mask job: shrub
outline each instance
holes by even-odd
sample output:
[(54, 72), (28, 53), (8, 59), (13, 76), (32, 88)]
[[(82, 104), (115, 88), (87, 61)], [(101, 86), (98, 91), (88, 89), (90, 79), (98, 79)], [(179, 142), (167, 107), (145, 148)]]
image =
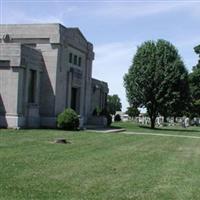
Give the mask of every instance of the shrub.
[(101, 113), (100, 111), (100, 116), (105, 116), (107, 119), (107, 126), (110, 126), (112, 122), (112, 117), (108, 111), (104, 108), (105, 109), (102, 109)]
[(77, 129), (79, 126), (79, 118), (77, 114), (73, 109), (69, 108), (67, 109), (66, 109), (61, 113), (58, 115), (57, 120), (57, 124), (58, 128), (64, 129), (67, 130), (77, 130)]
[(121, 121), (121, 117), (119, 114), (115, 115), (114, 120), (114, 121), (118, 122)]
[(107, 126), (110, 126), (112, 122), (112, 117), (108, 112), (106, 116), (107, 120)]
[(107, 110), (106, 108), (105, 110), (105, 108), (101, 110), (99, 107), (96, 107), (93, 111), (92, 115), (95, 116), (102, 116), (106, 117), (107, 121), (107, 126), (111, 126), (110, 125), (112, 122), (112, 117)]
[(96, 107), (93, 111), (92, 115), (95, 116), (99, 116), (101, 113), (101, 109), (98, 107)]

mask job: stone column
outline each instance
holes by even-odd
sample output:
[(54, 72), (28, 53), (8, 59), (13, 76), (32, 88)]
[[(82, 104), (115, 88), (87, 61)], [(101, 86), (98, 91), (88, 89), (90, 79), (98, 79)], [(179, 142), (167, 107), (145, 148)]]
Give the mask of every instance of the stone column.
[(26, 77), (25, 74), (26, 76), (25, 72), (25, 68), (19, 68), (19, 74), (18, 87), (17, 104), (17, 114), (19, 115), (23, 115), (24, 113), (24, 106), (25, 106), (24, 102), (25, 98), (24, 100), (25, 94), (25, 85), (26, 87), (25, 80)]
[(86, 94), (85, 91), (86, 85), (85, 81), (87, 77), (86, 74), (86, 67), (88, 66), (84, 66), (82, 70), (82, 77), (80, 91), (80, 111), (79, 109), (80, 113), (80, 115), (84, 120), (85, 114), (85, 102), (86, 104), (85, 99)]
[(92, 94), (91, 95), (92, 76), (91, 78), (92, 74), (92, 60), (94, 60), (90, 57), (88, 57), (86, 61), (86, 67), (87, 67), (85, 83), (85, 115), (88, 117), (90, 113), (91, 103), (91, 96)]
[(72, 82), (72, 72), (69, 71), (68, 74), (68, 93), (66, 99), (67, 97), (67, 107), (70, 108), (71, 106), (71, 96)]
[(39, 105), (40, 95), (40, 74), (41, 72), (37, 70), (36, 73), (36, 93), (35, 102), (38, 106)]
[(25, 105), (25, 112), (27, 115), (28, 103), (28, 94), (29, 90), (28, 92), (29, 82), (29, 78), (30, 76), (29, 69), (30, 68), (26, 67), (25, 74), (25, 95), (24, 99)]

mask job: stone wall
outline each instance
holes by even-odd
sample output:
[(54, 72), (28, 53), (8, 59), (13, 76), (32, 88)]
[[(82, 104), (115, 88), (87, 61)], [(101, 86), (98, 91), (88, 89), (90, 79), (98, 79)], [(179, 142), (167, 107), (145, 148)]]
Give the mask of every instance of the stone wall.
[[(18, 126), (22, 127), (27, 125), (27, 119), (29, 111), (27, 106), (28, 102), (27, 103), (28, 88), (27, 86), (29, 69), (33, 69), (41, 71), (42, 67), (42, 63), (41, 56), (36, 50), (24, 46), (20, 44), (12, 43), (4, 43), (0, 45), (0, 104), (1, 109), (0, 117), (0, 126), (3, 127), (18, 127)], [(38, 94), (37, 101), (39, 109), (39, 81), (38, 83)], [(3, 61), (7, 61), (7, 65), (3, 64), (2, 65)], [(35, 59), (30, 59), (33, 57)]]
[(108, 92), (109, 92), (107, 83), (106, 83), (102, 81), (100, 81), (96, 79), (92, 79), (91, 92), (91, 111), (90, 109), (91, 114), (92, 114), (95, 108), (99, 108), (101, 110), (105, 108), (106, 108), (107, 96)]
[[(78, 88), (77, 102), (79, 103), (78, 112), (82, 120), (85, 122), (95, 106), (99, 105), (104, 108), (104, 99), (108, 91), (106, 83), (95, 80), (95, 85), (101, 85), (101, 89), (100, 93), (96, 92), (92, 94), (93, 87), (92, 84), (92, 62), (94, 58), (93, 45), (89, 42), (86, 39), (78, 28), (67, 28), (59, 24), (20, 24), (18, 25), (0, 25), (1, 32), (0, 35), (1, 53), (0, 62), (1, 69), (0, 70), (0, 112), (4, 115), (10, 113), (21, 118), (21, 125), (17, 121), (15, 126), (36, 126), (56, 127), (56, 116), (66, 108), (71, 106), (71, 94), (72, 88)], [(37, 96), (35, 104), (28, 103), (28, 87), (30, 79), (30, 70), (37, 70)], [(81, 66), (75, 65), (69, 62), (69, 54), (71, 53), (81, 58)], [(2, 69), (7, 67), (7, 69)]]

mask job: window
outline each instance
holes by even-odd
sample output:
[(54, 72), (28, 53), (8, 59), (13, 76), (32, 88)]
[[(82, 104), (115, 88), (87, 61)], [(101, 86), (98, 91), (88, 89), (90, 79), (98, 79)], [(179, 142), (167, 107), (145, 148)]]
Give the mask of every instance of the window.
[(74, 55), (74, 65), (77, 65), (77, 55)]
[(69, 56), (69, 63), (72, 63), (72, 53), (70, 53)]
[(28, 102), (31, 103), (35, 103), (36, 97), (35, 99), (36, 95), (36, 71), (34, 70), (30, 70), (29, 82), (28, 93)]
[(78, 66), (81, 66), (81, 57), (79, 57), (78, 62)]
[(71, 93), (71, 108), (76, 111), (77, 109), (77, 88), (73, 88), (72, 86)]
[(0, 67), (9, 67), (10, 65), (10, 61), (8, 60), (0, 60)]
[(69, 53), (69, 63), (73, 63), (75, 65), (81, 66), (82, 62), (82, 58), (77, 56), (78, 55), (73, 55), (73, 53)]

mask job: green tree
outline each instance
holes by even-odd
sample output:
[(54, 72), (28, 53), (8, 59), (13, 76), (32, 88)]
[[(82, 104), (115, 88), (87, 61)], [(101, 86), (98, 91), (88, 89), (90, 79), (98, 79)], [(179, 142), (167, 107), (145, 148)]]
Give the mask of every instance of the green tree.
[(137, 116), (141, 113), (140, 112), (136, 107), (128, 107), (126, 113), (127, 114), (132, 118)]
[[(199, 45), (195, 47), (194, 50), (196, 53), (200, 55), (200, 45)], [(200, 67), (200, 60), (199, 58), (198, 64), (196, 66), (197, 68)]]
[(119, 96), (115, 94), (116, 95), (108, 95), (107, 100), (107, 104), (108, 112), (112, 114), (113, 115), (115, 115), (116, 111), (121, 111), (122, 106), (121, 103)]
[(135, 107), (146, 107), (149, 116), (151, 121), (151, 128), (155, 128), (155, 120), (159, 113), (167, 116), (177, 114), (185, 110), (188, 104), (189, 100), (189, 93), (188, 74), (183, 62), (180, 57), (176, 48), (170, 43), (164, 40), (158, 40), (157, 42), (151, 41), (145, 42), (138, 48), (128, 72), (124, 77), (124, 83), (126, 90), (127, 96), (129, 103)]
[[(199, 117), (200, 115), (200, 60), (199, 60), (197, 65), (193, 67), (193, 71), (189, 74), (189, 80), (191, 95), (191, 106), (190, 113), (191, 117)], [(197, 54), (200, 54), (200, 45), (194, 48), (194, 49)]]

